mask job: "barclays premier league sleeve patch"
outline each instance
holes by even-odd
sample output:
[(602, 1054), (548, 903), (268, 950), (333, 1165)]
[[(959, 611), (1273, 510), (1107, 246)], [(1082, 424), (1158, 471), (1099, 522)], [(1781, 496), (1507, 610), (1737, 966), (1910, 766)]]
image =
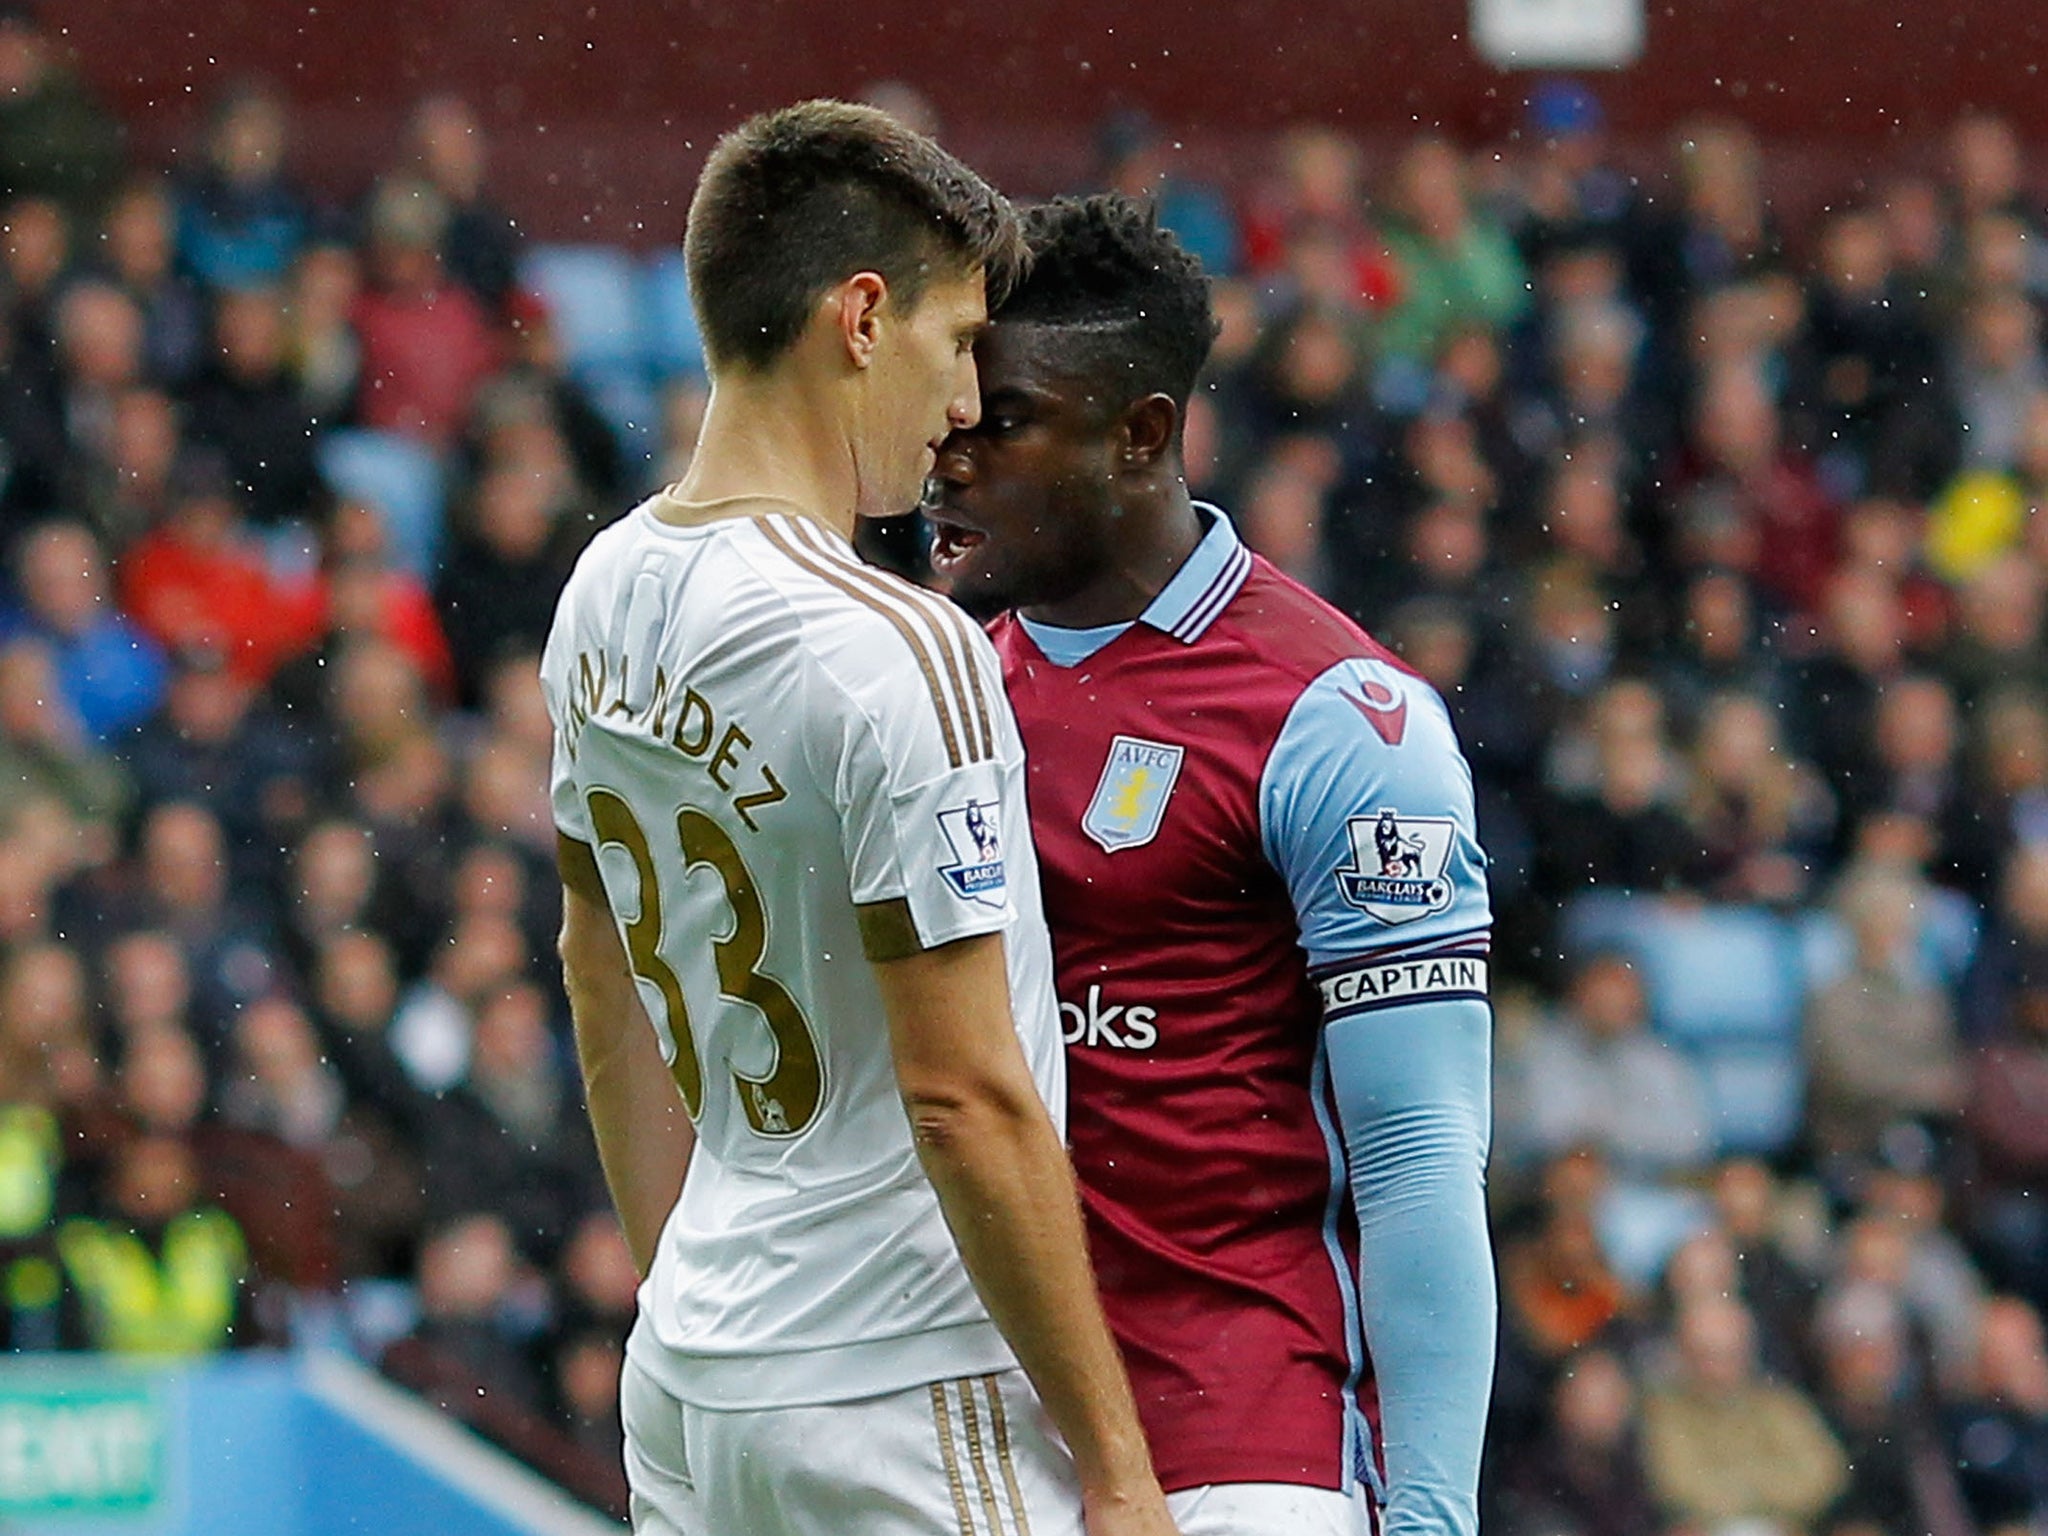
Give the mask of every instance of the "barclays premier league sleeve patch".
[(969, 799), (964, 805), (939, 811), (936, 816), (951, 853), (951, 863), (939, 865), (939, 873), (959, 898), (999, 910), (1006, 904), (1006, 881), (997, 802)]
[(1386, 924), (1408, 923), (1449, 909), (1453, 893), (1447, 871), (1458, 835), (1458, 823), (1452, 818), (1404, 816), (1396, 809), (1386, 808), (1366, 816), (1350, 817), (1347, 826), (1353, 861), (1336, 872), (1337, 885), (1345, 903)]

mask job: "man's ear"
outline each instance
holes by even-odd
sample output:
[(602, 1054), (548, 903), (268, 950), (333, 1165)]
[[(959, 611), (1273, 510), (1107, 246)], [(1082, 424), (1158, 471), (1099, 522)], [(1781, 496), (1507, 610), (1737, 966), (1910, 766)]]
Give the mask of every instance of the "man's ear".
[(835, 329), (853, 366), (864, 370), (872, 361), (877, 347), (880, 327), (879, 314), (888, 297), (888, 283), (878, 272), (862, 271), (849, 277), (832, 290), (826, 303), (836, 305), (834, 316)]
[(1171, 452), (1180, 419), (1179, 409), (1171, 398), (1163, 393), (1153, 393), (1139, 400), (1126, 409), (1121, 425), (1123, 439), (1122, 458), (1125, 468), (1146, 469), (1154, 467)]

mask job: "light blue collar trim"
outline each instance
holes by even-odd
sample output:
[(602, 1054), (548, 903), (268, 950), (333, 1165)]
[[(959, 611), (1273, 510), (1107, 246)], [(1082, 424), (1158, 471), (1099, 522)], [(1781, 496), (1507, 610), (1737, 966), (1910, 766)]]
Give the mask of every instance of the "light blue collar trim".
[[(1209, 503), (1195, 502), (1197, 513), (1207, 522), (1206, 530), (1198, 545), (1137, 621), (1188, 644), (1197, 641), (1240, 589), (1251, 569), (1251, 554), (1238, 537), (1228, 516)], [(1020, 613), (1015, 616), (1041, 652), (1058, 667), (1069, 668), (1081, 664), (1132, 626), (1127, 622), (1086, 629), (1074, 629), (1034, 622)]]
[(1044, 656), (1056, 666), (1066, 669), (1078, 666), (1131, 628), (1133, 620), (1093, 628), (1077, 629), (1035, 622), (1019, 613), (1016, 619)]
[(1192, 553), (1141, 616), (1142, 622), (1187, 644), (1198, 640), (1242, 586), (1251, 569), (1251, 555), (1236, 534), (1229, 517), (1211, 504), (1196, 502), (1197, 513), (1207, 519), (1207, 531)]

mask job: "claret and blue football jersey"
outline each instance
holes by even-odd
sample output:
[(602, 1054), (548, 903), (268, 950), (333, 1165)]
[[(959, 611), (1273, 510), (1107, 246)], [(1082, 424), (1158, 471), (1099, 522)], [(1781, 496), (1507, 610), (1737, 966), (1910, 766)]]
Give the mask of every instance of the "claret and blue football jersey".
[[(1459, 1397), (1430, 1412), (1471, 1413), (1470, 1380), (1490, 1376), (1492, 1293), (1479, 1180), (1484, 1154), (1489, 906), (1469, 775), (1441, 699), (1345, 617), (1245, 549), (1220, 511), (1204, 506), (1205, 538), (1139, 621), (1087, 632), (1005, 617), (991, 628), (1028, 753), (1028, 788), (1069, 1054), (1070, 1130), (1098, 1272), (1167, 1489), (1221, 1482), (1290, 1482), (1337, 1488), (1370, 1476), (1368, 1332), (1376, 1360), (1407, 1349), (1412, 1317), (1376, 1321), (1358, 1280), (1400, 1273), (1407, 1236), (1377, 1219), (1402, 1201), (1399, 1146), (1384, 1154), (1364, 1129), (1379, 1062), (1393, 1063), (1394, 1092), (1415, 1094), (1419, 1144), (1448, 1149), (1456, 1197), (1438, 1201), (1465, 1278), (1448, 1318)], [(1462, 1504), (1463, 1450), (1444, 1469), (1417, 1459), (1419, 1498), (1448, 1531), (1471, 1528)], [(1360, 1268), (1361, 1222), (1389, 1245)]]

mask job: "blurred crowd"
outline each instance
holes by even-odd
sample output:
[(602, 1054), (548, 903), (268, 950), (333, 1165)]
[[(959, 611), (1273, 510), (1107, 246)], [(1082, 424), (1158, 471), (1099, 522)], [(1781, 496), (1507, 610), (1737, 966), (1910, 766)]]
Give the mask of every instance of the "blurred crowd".
[[(1689, 124), (1653, 167), (1618, 159), (1593, 94), (1558, 80), (1535, 85), (1512, 143), (1476, 152), (1427, 134), (1376, 151), (1317, 128), (1279, 136), (1258, 175), (1214, 184), (1141, 118), (1103, 131), (1098, 182), (1153, 199), (1218, 278), (1216, 361), (1188, 421), (1189, 476), (1270, 559), (1343, 605), (1445, 694), (1473, 766), (1498, 915), (1496, 1194), (1504, 1323), (1485, 1519), (1500, 1536), (2007, 1536), (2048, 1516), (2048, 515), (2048, 233), (2009, 125), (1965, 117), (1934, 157), (1783, 229), (1759, 144), (1734, 122)], [(704, 388), (688, 371), (660, 379), (656, 420), (624, 421), (578, 366), (575, 337), (525, 280), (532, 249), (490, 191), (487, 135), (461, 100), (421, 100), (373, 185), (339, 204), (293, 178), (290, 98), (259, 82), (225, 90), (175, 174), (140, 163), (31, 10), (0, 0), (0, 1329), (6, 1347), (175, 1355), (313, 1339), (355, 1350), (599, 1505), (620, 1507), (616, 1378), (635, 1276), (598, 1178), (551, 950), (557, 910), (536, 657), (561, 580), (591, 532), (686, 465)], [(1793, 1116), (1774, 1133), (1730, 1135), (1728, 1090), (1669, 1025), (1684, 1001), (1626, 945), (1575, 943), (1574, 913), (1621, 896), (1662, 914), (1746, 912), (1832, 938), (1793, 998)], [(397, 444), (435, 466), (447, 495), (431, 517), (343, 486), (327, 450), (342, 439)]]

